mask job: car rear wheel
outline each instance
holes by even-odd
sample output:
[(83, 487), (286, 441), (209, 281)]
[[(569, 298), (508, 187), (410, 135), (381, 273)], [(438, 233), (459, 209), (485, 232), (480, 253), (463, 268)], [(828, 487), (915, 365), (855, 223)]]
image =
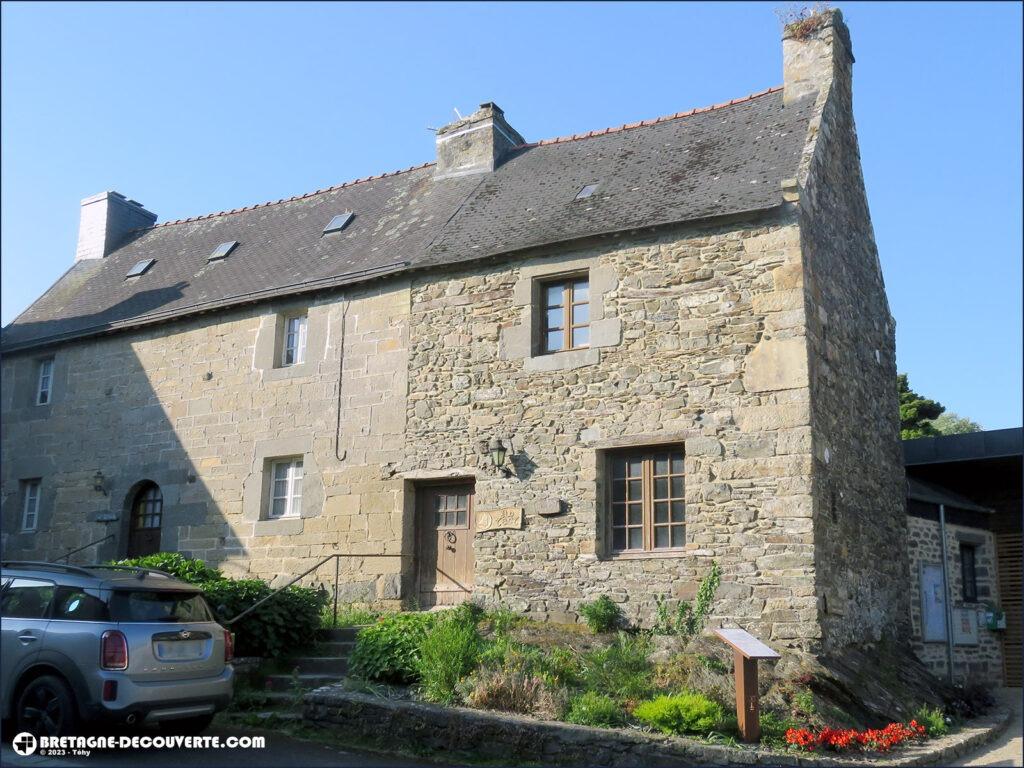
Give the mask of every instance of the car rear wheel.
[(18, 732), (30, 732), (37, 736), (65, 736), (73, 733), (77, 725), (77, 717), (74, 696), (67, 684), (59, 677), (47, 675), (33, 680), (26, 686), (18, 700), (17, 715)]
[(165, 722), (161, 724), (161, 729), (180, 735), (198, 735), (207, 729), (211, 724), (214, 718), (213, 714), (179, 719)]

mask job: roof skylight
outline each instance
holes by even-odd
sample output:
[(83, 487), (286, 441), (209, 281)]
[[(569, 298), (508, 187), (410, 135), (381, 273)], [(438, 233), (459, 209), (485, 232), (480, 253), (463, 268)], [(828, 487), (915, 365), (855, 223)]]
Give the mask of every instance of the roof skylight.
[(146, 259), (136, 263), (126, 275), (126, 279), (128, 278), (141, 276), (149, 270), (151, 266), (155, 263), (155, 259)]
[(342, 231), (351, 221), (354, 217), (354, 213), (350, 212), (344, 212), (333, 217), (321, 234), (327, 234)]
[(580, 200), (588, 198), (594, 194), (598, 190), (599, 184), (597, 183), (585, 185), (579, 192), (575, 198), (575, 200)]
[(218, 260), (227, 257), (238, 244), (238, 241), (230, 241), (219, 244), (208, 257), (208, 261)]

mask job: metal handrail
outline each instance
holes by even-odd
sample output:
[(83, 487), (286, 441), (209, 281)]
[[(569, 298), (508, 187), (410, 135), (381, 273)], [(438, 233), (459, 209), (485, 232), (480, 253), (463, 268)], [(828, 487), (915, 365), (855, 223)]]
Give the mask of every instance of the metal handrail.
[(372, 553), (368, 554), (352, 553), (334, 553), (323, 558), (313, 566), (294, 578), (286, 584), (277, 588), (268, 595), (262, 598), (231, 619), (224, 622), (225, 626), (230, 626), (259, 607), (322, 566), (333, 558), (335, 562), (335, 581), (333, 607), (333, 626), (337, 627), (339, 586), (340, 578), (340, 558), (344, 557), (363, 558), (403, 558), (412, 557), (412, 554), (388, 554)]
[(96, 545), (111, 539), (115, 538), (114, 534), (108, 534), (107, 536), (75, 549), (70, 550), (63, 555), (57, 558), (54, 562), (58, 562), (62, 560), (69, 560), (70, 556)]

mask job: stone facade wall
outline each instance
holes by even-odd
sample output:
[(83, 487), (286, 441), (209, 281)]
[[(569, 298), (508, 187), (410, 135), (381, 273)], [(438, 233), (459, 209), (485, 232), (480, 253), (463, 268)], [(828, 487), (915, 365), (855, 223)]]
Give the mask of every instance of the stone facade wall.
[[(777, 290), (780, 273), (790, 274), (799, 255), (798, 233), (785, 214), (775, 221), (730, 223), (599, 245), (503, 265), (487, 271), (470, 268), (413, 282), (407, 455), (398, 473), (476, 477), (477, 510), (516, 507), (526, 510), (523, 529), (481, 532), (475, 537), (476, 593), (481, 599), (499, 601), (543, 619), (572, 620), (581, 602), (608, 593), (632, 616), (651, 617), (657, 596), (690, 599), (713, 559), (724, 569), (715, 619), (734, 621), (776, 642), (806, 644), (817, 636), (812, 564), (809, 407), (805, 378), (780, 389), (761, 385), (753, 393), (744, 386), (745, 361), (767, 329), (778, 339), (800, 339), (804, 331), (800, 292)], [(616, 446), (685, 443), (687, 521), (686, 548), (683, 553), (610, 556), (604, 544), (603, 452)], [(604, 318), (621, 319), (621, 337), (589, 359), (578, 360), (565, 351), (565, 370), (557, 360), (543, 367), (503, 352), (504, 334), (524, 322), (516, 294), (524, 268), (534, 279), (588, 268), (595, 291), (601, 283)], [(513, 478), (495, 477), (479, 447), (496, 434), (512, 446)], [(563, 514), (543, 516), (557, 500)]]
[(817, 586), (824, 646), (840, 648), (847, 644), (907, 636), (906, 543), (905, 493), (896, 391), (895, 326), (889, 311), (862, 176), (852, 103), (852, 57), (848, 33), (837, 10), (808, 40), (783, 42), (799, 49), (799, 55), (787, 54), (786, 61), (800, 73), (786, 72), (787, 100), (791, 80), (816, 86), (819, 119), (812, 121), (804, 162), (793, 187), (800, 211), (801, 244), (804, 255), (803, 287), (807, 319), (814, 454), (812, 478)]
[[(949, 589), (954, 609), (967, 608), (983, 611), (986, 603), (999, 603), (994, 534), (985, 530), (946, 523)], [(921, 564), (942, 564), (941, 534), (938, 522), (910, 516), (908, 520), (909, 546), (910, 613), (912, 628), (912, 645), (915, 653), (937, 677), (945, 678), (948, 672), (946, 642), (923, 642), (920, 576)], [(1002, 684), (1003, 674), (1001, 632), (978, 627), (978, 646), (953, 645), (953, 675), (956, 682)], [(976, 573), (979, 601), (964, 602), (960, 544), (962, 540), (976, 545)]]
[[(130, 502), (142, 480), (156, 481), (164, 495), (163, 549), (189, 552), (234, 572), (281, 580), (304, 570), (332, 552), (400, 554), (405, 529), (402, 480), (381, 478), (380, 465), (402, 456), (406, 387), (409, 291), (406, 283), (357, 291), (348, 300), (324, 299), (304, 304), (281, 302), (149, 330), (70, 344), (53, 350), (57, 372), (53, 405), (31, 405), (37, 358), (31, 355), (10, 356), (3, 361), (3, 525), (5, 558), (47, 558), (114, 533), (119, 539), (81, 553), (76, 563), (124, 555)], [(294, 454), (305, 456), (303, 517), (295, 520), (260, 520), (263, 458)], [(397, 557), (344, 560), (344, 600), (398, 599), (404, 562)], [(281, 314), (309, 309), (308, 363), (293, 370), (277, 368), (260, 350)], [(20, 533), (20, 479), (42, 477), (39, 532)], [(345, 348), (341, 395), (340, 445), (338, 441), (339, 363), (342, 342)], [(97, 469), (105, 475), (106, 495), (92, 489)], [(333, 582), (333, 567), (321, 575)]]

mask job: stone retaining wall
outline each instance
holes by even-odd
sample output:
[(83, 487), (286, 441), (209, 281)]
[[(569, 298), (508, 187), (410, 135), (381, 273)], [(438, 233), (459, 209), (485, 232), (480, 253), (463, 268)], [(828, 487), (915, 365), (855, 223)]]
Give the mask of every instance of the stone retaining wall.
[(329, 728), (334, 737), (388, 750), (443, 754), (448, 761), (463, 753), (477, 760), (505, 761), (509, 764), (534, 763), (625, 768), (629, 766), (750, 765), (843, 766), (866, 763), (892, 766), (942, 764), (994, 738), (1009, 722), (1009, 712), (1004, 710), (977, 720), (954, 735), (902, 749), (893, 758), (866, 760), (862, 754), (849, 758), (787, 754), (753, 747), (730, 747), (624, 729), (601, 729), (533, 719), (529, 717), (460, 708), (451, 708), (349, 692), (333, 687), (325, 687), (305, 695), (304, 719), (308, 724)]

